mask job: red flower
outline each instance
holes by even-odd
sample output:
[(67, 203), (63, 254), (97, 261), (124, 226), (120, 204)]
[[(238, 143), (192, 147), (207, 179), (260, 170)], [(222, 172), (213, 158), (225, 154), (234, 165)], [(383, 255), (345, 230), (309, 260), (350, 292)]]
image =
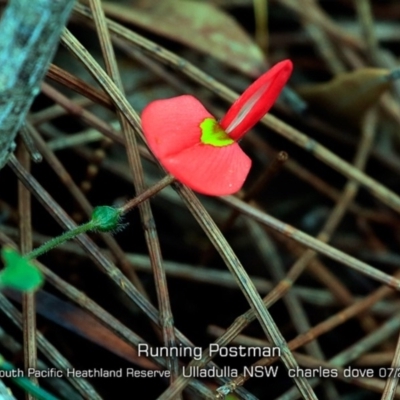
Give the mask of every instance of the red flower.
[(250, 85), (234, 103), (219, 123), (203, 106), (197, 99), (189, 95), (185, 95), (167, 99), (154, 101), (145, 108), (142, 114), (142, 125), (149, 147), (162, 164), (175, 178), (194, 190), (204, 194), (220, 196), (235, 193), (241, 188), (247, 176), (251, 166), (251, 161), (236, 142), (259, 121), (268, 111), (272, 106), (289, 78), (292, 70), (292, 64), (290, 60), (284, 60), (276, 65)]

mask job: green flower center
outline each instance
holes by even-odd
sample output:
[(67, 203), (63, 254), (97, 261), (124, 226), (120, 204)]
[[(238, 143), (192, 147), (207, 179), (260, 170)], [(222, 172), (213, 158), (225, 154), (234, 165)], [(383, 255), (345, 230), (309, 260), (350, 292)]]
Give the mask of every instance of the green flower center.
[(201, 132), (202, 130), (201, 139), (201, 143), (211, 145), (217, 147), (222, 147), (227, 146), (235, 142), (232, 138), (230, 138), (226, 132), (221, 128), (217, 121), (213, 118), (207, 118), (200, 124)]

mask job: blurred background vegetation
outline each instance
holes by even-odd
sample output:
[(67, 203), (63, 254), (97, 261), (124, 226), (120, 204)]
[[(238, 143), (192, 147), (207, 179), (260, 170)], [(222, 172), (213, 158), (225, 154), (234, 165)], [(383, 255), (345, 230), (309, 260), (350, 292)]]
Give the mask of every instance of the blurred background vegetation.
[[(120, 111), (133, 126), (133, 117), (84, 55), (84, 49), (106, 70), (99, 38), (106, 38), (108, 29), (115, 52), (105, 58), (116, 61), (127, 101), (138, 114), (152, 100), (188, 93), (197, 97), (213, 115), (221, 117), (234, 99), (233, 91), (239, 93), (273, 64), (289, 57), (295, 66), (292, 78), (269, 115), (242, 140), (241, 145), (254, 162), (250, 175), (238, 198), (244, 199), (239, 213), (233, 216), (234, 200), (197, 196), (222, 232), (262, 296), (270, 295), (270, 312), (281, 334), (292, 344), (295, 358), (302, 368), (337, 368), (339, 379), (310, 380), (318, 399), (400, 399), (399, 389), (390, 394), (379, 368), (398, 365), (399, 298), (393, 288), (399, 288), (400, 197), (399, 163), (400, 85), (399, 76), (400, 5), (398, 1), (350, 0), (128, 0), (100, 2), (110, 24), (103, 24), (98, 0), (76, 2), (58, 51), (27, 118), (30, 135), (43, 161), (27, 167), (25, 146), (19, 142), (14, 163), (0, 170), (0, 243), (18, 243), (21, 233), (19, 222), (22, 204), (28, 204), (32, 242), (35, 247), (90, 217), (92, 207), (103, 205), (119, 206), (165, 177), (139, 137), (137, 146), (127, 139), (119, 122)], [(135, 209), (124, 217), (125, 229), (113, 235), (95, 234), (62, 246), (39, 258), (47, 282), (36, 294), (38, 366), (64, 368), (117, 370), (121, 368), (164, 369), (168, 361), (136, 356), (136, 346), (141, 340), (159, 348), (166, 337), (175, 340), (168, 321), (157, 322), (156, 308), (164, 317), (172, 314), (174, 326), (191, 342), (205, 349), (251, 307), (225, 264), (235, 269), (235, 261), (223, 259), (204, 232), (205, 216), (195, 217), (203, 209), (188, 197), (184, 202), (179, 184), (165, 188), (152, 198), (141, 214)], [(158, 398), (171, 384), (164, 378), (39, 379), (40, 384), (61, 399)], [(21, 325), (30, 317), (21, 311), (21, 297), (10, 290), (0, 296), (0, 353), (18, 367), (23, 368), (23, 344)], [(297, 388), (286, 394), (294, 384), (280, 360), (278, 378), (251, 378), (229, 398), (289, 399), (302, 398)], [(213, 398), (222, 380), (202, 379), (181, 394), (184, 399)], [(250, 323), (231, 345), (267, 346), (265, 335), (258, 321)], [(349, 366), (362, 369), (373, 368), (375, 379), (341, 379), (340, 370)], [(252, 358), (216, 357), (217, 365), (241, 369), (258, 361)], [(329, 243), (317, 257), (306, 249), (314, 246), (303, 233)], [(270, 216), (295, 227), (281, 232), (267, 220)], [(140, 153), (142, 171), (128, 162), (134, 152)], [(24, 398), (21, 390), (5, 378), (16, 398)], [(20, 203), (29, 196), (23, 185), (32, 193), (31, 203)], [(352, 257), (333, 256), (335, 248)], [(254, 217), (257, 209), (265, 219)], [(178, 361), (187, 366), (189, 357)]]

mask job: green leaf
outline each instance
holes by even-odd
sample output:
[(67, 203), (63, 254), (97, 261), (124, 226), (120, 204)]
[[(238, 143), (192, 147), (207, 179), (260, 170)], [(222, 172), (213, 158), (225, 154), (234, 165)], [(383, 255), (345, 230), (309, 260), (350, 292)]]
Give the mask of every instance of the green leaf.
[(44, 280), (43, 274), (27, 259), (23, 257), (15, 250), (6, 246), (1, 252), (5, 264), (5, 268), (0, 273), (0, 284), (20, 291), (28, 291), (35, 290), (41, 286)]

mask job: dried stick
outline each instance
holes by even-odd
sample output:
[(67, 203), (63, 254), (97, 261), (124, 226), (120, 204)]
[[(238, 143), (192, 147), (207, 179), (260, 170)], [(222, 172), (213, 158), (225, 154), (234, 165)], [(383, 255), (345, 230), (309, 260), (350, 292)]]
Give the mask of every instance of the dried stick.
[[(163, 270), (161, 249), (151, 207), (150, 202), (146, 200), (139, 205), (139, 210), (146, 241), (152, 263), (153, 270), (160, 312), (160, 323), (163, 335), (164, 345), (170, 348), (176, 348), (177, 344), (174, 332), (174, 321), (170, 303), (165, 271)], [(107, 73), (114, 82), (117, 88), (123, 93), (123, 87), (108, 29), (100, 0), (90, 0), (90, 3), (97, 32), (100, 41), (103, 57), (105, 61)], [(117, 115), (120, 122), (125, 139), (129, 163), (135, 188), (138, 194), (145, 190), (145, 185), (143, 175), (143, 169), (140, 158), (136, 137), (133, 129), (122, 112), (118, 110)], [(179, 371), (179, 367), (177, 357), (168, 357), (168, 368), (171, 372), (171, 381), (174, 381)], [(87, 68), (93, 73), (97, 63), (89, 57), (81, 53), (78, 48), (74, 52), (85, 65), (85, 59), (89, 61), (92, 66)]]
[[(109, 259), (105, 257), (99, 248), (85, 235), (76, 236), (76, 239), (83, 247), (88, 255), (99, 268), (138, 306), (153, 323), (159, 324), (159, 313), (151, 303), (144, 297)], [(14, 156), (11, 156), (9, 165), (18, 177), (31, 192), (64, 229), (75, 229), (76, 225), (60, 206), (54, 200), (32, 175), (27, 173)], [(158, 191), (164, 188), (169, 179), (167, 179), (161, 184), (156, 186), (156, 191), (154, 187), (147, 190), (147, 193), (137, 196), (138, 200), (136, 205), (153, 195)], [(183, 335), (180, 331), (175, 328), (175, 333), (177, 340), (185, 346), (189, 347), (193, 347), (193, 343)], [(244, 399), (251, 400), (255, 400), (254, 396), (242, 388), (236, 393)], [(223, 384), (229, 379), (217, 377), (216, 381)], [(220, 369), (216, 364), (211, 362), (207, 367)]]
[[(333, 316), (315, 326), (307, 332), (296, 337), (288, 343), (290, 349), (294, 350), (308, 343), (323, 334), (330, 331), (335, 327), (341, 324), (361, 313), (369, 308), (379, 300), (389, 295), (393, 292), (386, 287), (381, 287), (363, 299), (355, 303)], [(251, 309), (237, 319), (232, 326), (225, 331), (224, 335), (218, 338), (218, 342), (223, 343), (228, 343), (237, 336), (239, 332), (245, 328), (255, 318)], [(243, 385), (250, 377), (242, 374), (230, 382), (227, 387), (232, 390), (236, 390), (238, 386)], [(257, 365), (261, 365), (265, 366), (270, 365), (278, 359), (276, 358), (264, 358), (257, 361), (253, 366)], [(325, 361), (319, 360), (320, 366)], [(396, 274), (397, 278), (400, 274)]]
[[(270, 114), (268, 114), (260, 121), (266, 126), (310, 153), (311, 154), (349, 179), (353, 179), (369, 190), (371, 194), (396, 211), (400, 213), (400, 197), (395, 193), (342, 159), (313, 139)], [(114, 33), (122, 37), (160, 61), (172, 66), (200, 84), (209, 89), (218, 96), (231, 103), (232, 103), (238, 98), (238, 94), (231, 90), (208, 75), (187, 61), (169, 51), (122, 26), (112, 21), (107, 20), (108, 27)], [(127, 113), (126, 116), (133, 126), (140, 122), (127, 109), (128, 104), (117, 95), (114, 99), (116, 106)], [(91, 16), (84, 6), (78, 5), (74, 9), (80, 16), (90, 20)], [(359, 42), (351, 37), (344, 36), (353, 44), (358, 47)], [(315, 20), (322, 25), (325, 23), (325, 19), (318, 16)], [(329, 24), (324, 27), (331, 27), (333, 24)], [(334, 33), (338, 32), (335, 26)]]
[[(40, 350), (54, 366), (61, 370), (66, 370), (74, 368), (65, 357), (39, 332), (37, 332), (37, 342)], [(87, 380), (83, 378), (69, 377), (71, 384), (81, 393), (83, 397), (95, 400), (101, 400), (102, 398)], [(23, 320), (22, 316), (14, 306), (7, 299), (1, 292), (0, 294), (0, 307), (2, 312), (7, 315), (10, 320), (16, 325), (22, 329)]]
[[(391, 400), (395, 398), (396, 392), (397, 387), (399, 379), (399, 373), (398, 373), (400, 365), (400, 337), (399, 337), (396, 348), (395, 354), (392, 361), (391, 367), (395, 373), (390, 373), (391, 376), (388, 376), (382, 396), (381, 400)], [(388, 372), (391, 370), (389, 368)]]
[[(247, 299), (257, 313), (260, 322), (265, 332), (272, 342), (282, 349), (282, 358), (287, 368), (295, 367), (296, 363), (290, 352), (286, 350), (284, 339), (277, 328), (272, 318), (263, 305), (261, 299), (240, 263), (232, 251), (229, 245), (219, 231), (214, 222), (209, 216), (192, 192), (183, 187), (179, 189), (183, 197), (197, 220), (217, 247), (221, 253), (228, 266), (235, 275)], [(103, 87), (111, 96), (115, 102), (117, 107), (125, 116), (138, 133), (143, 137), (141, 130), (140, 120), (123, 95), (116, 86), (74, 37), (65, 29), (62, 39), (64, 43), (70, 51), (80, 55), (81, 59), (85, 59), (85, 65), (90, 68), (93, 75)], [(295, 380), (297, 386), (306, 399), (311, 399), (316, 398), (315, 395), (308, 385), (307, 380), (301, 377), (296, 377)], [(174, 395), (178, 393), (174, 391)]]
[[(52, 151), (48, 147), (44, 141), (33, 126), (28, 123), (27, 128), (44, 157), (52, 168), (69, 190), (71, 194), (81, 207), (89, 218), (91, 217), (93, 208), (85, 195), (72, 179), (68, 172)], [(125, 254), (116, 241), (112, 236), (103, 233), (101, 236), (103, 240), (115, 256), (124, 272), (143, 295), (148, 297), (142, 284), (130, 262), (126, 259)]]
[[(116, 332), (118, 335), (130, 345), (137, 348), (139, 344), (145, 343), (147, 342), (129, 329), (118, 320), (83, 293), (67, 282), (58, 276), (40, 262), (36, 261), (36, 265), (40, 268), (46, 277), (46, 281), (55, 287), (61, 293), (66, 296), (85, 310), (92, 314), (107, 327), (112, 331)], [(191, 391), (195, 391), (206, 398), (212, 398), (212, 392), (202, 383), (194, 379)], [(7, 236), (2, 232), (0, 232), (0, 243), (15, 246), (15, 243)], [(167, 366), (166, 360), (161, 357), (148, 357), (163, 368)], [(84, 251), (79, 255), (87, 255)], [(0, 337), (1, 335), (1, 328), (0, 330)]]
[[(36, 329), (35, 292), (23, 294), (22, 302), (23, 310), (23, 332), (24, 354), (24, 367), (26, 372), (30, 368), (37, 369)], [(30, 193), (20, 181), (18, 181), (18, 203), (19, 219), (20, 241), (20, 249), (24, 255), (32, 250), (32, 232), (31, 209), (31, 198)], [(30, 161), (29, 154), (25, 146), (19, 146), (18, 156), (21, 164), (30, 172)], [(26, 394), (27, 400), (32, 400), (35, 398), (30, 394)], [(31, 377), (32, 382), (38, 384), (37, 378)]]

